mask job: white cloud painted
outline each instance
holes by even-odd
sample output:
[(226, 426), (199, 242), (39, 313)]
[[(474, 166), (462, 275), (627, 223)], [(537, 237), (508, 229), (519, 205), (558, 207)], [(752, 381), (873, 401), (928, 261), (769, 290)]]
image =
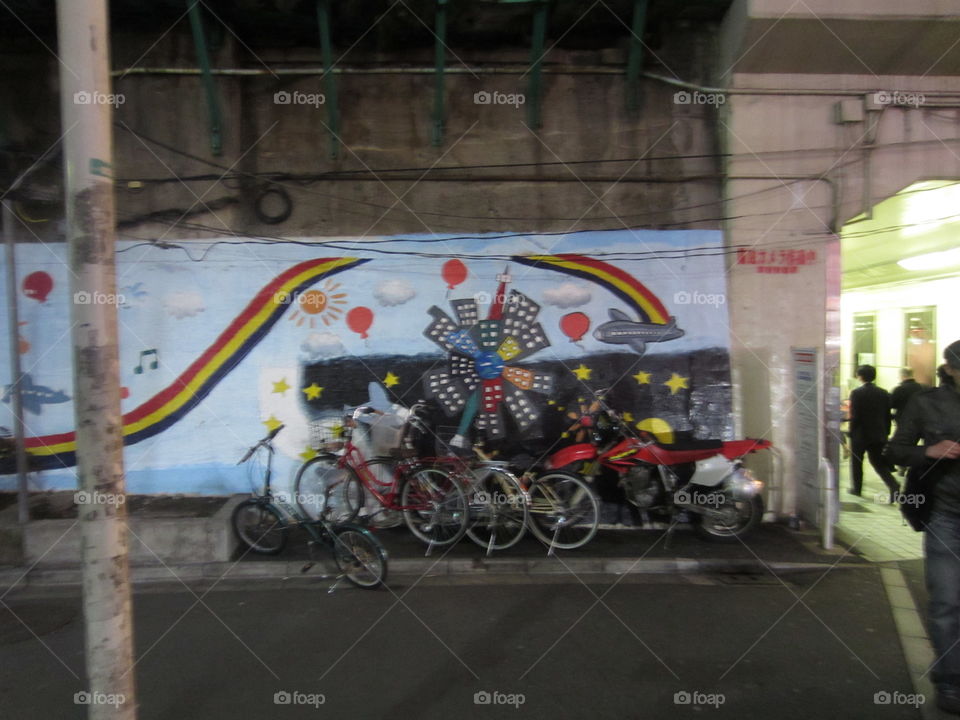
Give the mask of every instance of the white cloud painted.
[(164, 299), (164, 306), (166, 310), (171, 316), (182, 319), (194, 316), (205, 310), (205, 304), (202, 296), (198, 291), (190, 290), (186, 290), (167, 295)]
[(381, 306), (389, 307), (401, 305), (407, 302), (416, 296), (416, 291), (412, 285), (405, 280), (399, 279), (391, 279), (380, 284), (373, 293), (375, 298)]
[(346, 354), (346, 348), (335, 334), (327, 332), (322, 333), (310, 333), (300, 346), (301, 354), (301, 360), (304, 362), (315, 362), (321, 359), (338, 356)]
[(543, 292), (543, 299), (545, 304), (555, 306), (563, 309), (581, 306), (586, 304), (591, 300), (592, 296), (590, 289), (586, 286), (569, 282), (565, 282), (558, 286), (548, 289)]

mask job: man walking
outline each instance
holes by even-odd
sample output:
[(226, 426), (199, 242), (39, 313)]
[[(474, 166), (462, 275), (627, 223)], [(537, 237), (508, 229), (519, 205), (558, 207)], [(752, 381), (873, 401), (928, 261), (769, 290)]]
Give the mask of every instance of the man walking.
[(901, 369), (901, 383), (891, 392), (891, 406), (893, 413), (893, 420), (899, 425), (901, 415), (907, 403), (912, 396), (927, 387), (919, 383), (913, 378), (913, 369), (906, 367)]
[(857, 496), (861, 496), (863, 477), (863, 459), (865, 454), (869, 459), (870, 463), (890, 491), (890, 502), (893, 503), (895, 495), (899, 490), (899, 484), (893, 476), (890, 465), (882, 455), (890, 432), (890, 396), (887, 391), (875, 385), (876, 371), (872, 365), (862, 365), (857, 370), (857, 376), (862, 382), (860, 387), (850, 393), (850, 416), (849, 431), (851, 443), (851, 487), (849, 492)]
[[(925, 575), (929, 599), (928, 626), (936, 657), (931, 676), (937, 687), (937, 705), (941, 710), (960, 715), (960, 340), (948, 346), (944, 353), (945, 364), (940, 387), (917, 393), (904, 410), (888, 449), (888, 455), (893, 462), (909, 466), (930, 489), (920, 496), (921, 507), (931, 511), (925, 525)], [(924, 445), (916, 446), (920, 439)]]

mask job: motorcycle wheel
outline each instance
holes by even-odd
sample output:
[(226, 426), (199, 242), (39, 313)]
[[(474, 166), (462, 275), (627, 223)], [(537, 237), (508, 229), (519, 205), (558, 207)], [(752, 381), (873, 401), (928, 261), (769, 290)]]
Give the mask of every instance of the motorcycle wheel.
[(726, 522), (719, 518), (715, 518), (705, 515), (695, 515), (696, 530), (702, 538), (716, 542), (734, 542), (746, 536), (760, 522), (763, 512), (763, 505), (760, 496), (755, 496), (747, 500), (733, 501), (737, 509), (737, 518), (735, 522)]

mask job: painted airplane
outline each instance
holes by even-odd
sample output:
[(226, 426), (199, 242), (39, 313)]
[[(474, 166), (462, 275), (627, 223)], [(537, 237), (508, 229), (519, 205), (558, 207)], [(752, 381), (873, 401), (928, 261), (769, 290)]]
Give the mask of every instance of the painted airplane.
[[(20, 385), (23, 407), (34, 414), (41, 414), (42, 404), (51, 404), (68, 402), (71, 398), (62, 391), (55, 391), (48, 387), (34, 384), (30, 374), (24, 374)], [(7, 385), (2, 401), (8, 404), (12, 402), (12, 385)]]
[(664, 324), (634, 321), (625, 313), (616, 309), (609, 309), (610, 321), (601, 325), (594, 331), (593, 336), (601, 342), (612, 344), (626, 344), (641, 355), (645, 353), (647, 344), (655, 342), (663, 342), (682, 337), (685, 331), (676, 327), (676, 317), (670, 316), (668, 323)]

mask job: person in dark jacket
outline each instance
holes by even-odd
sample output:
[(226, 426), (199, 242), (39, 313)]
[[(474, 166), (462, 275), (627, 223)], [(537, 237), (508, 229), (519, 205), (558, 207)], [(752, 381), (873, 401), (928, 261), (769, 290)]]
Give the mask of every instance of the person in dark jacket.
[(932, 502), (930, 517), (925, 526), (925, 577), (929, 597), (928, 626), (936, 657), (931, 676), (937, 687), (937, 705), (944, 711), (960, 715), (960, 340), (948, 346), (944, 353), (945, 364), (939, 387), (926, 389), (916, 394), (905, 408), (887, 450), (888, 459), (896, 463), (918, 469), (933, 480), (932, 494), (917, 498), (917, 502)]
[(890, 464), (882, 455), (890, 432), (890, 396), (887, 391), (875, 385), (876, 371), (872, 365), (862, 365), (857, 370), (857, 377), (863, 382), (860, 387), (851, 392), (849, 432), (851, 444), (851, 484), (850, 493), (860, 496), (862, 491), (863, 473), (863, 459), (866, 454), (874, 469), (889, 489), (891, 504), (900, 487), (893, 475)]
[(891, 392), (891, 408), (893, 412), (893, 419), (898, 425), (902, 413), (907, 403), (912, 396), (927, 387), (919, 383), (913, 378), (913, 369), (904, 367), (901, 371), (901, 383)]
[[(903, 411), (907, 403), (913, 395), (927, 387), (928, 386), (918, 383), (913, 377), (913, 370), (908, 367), (901, 368), (901, 382), (891, 393), (891, 407), (893, 414), (893, 420), (898, 426)], [(906, 468), (901, 466), (897, 473), (902, 476), (906, 474)]]

